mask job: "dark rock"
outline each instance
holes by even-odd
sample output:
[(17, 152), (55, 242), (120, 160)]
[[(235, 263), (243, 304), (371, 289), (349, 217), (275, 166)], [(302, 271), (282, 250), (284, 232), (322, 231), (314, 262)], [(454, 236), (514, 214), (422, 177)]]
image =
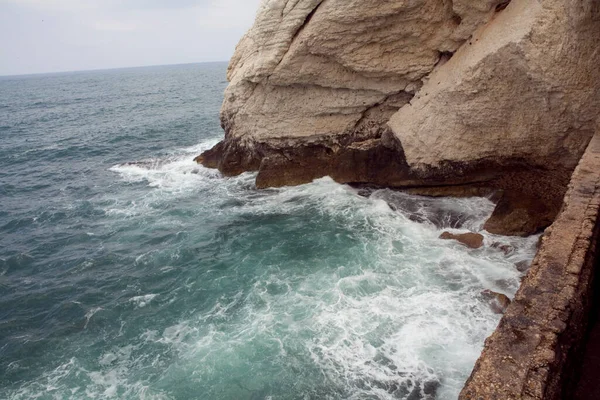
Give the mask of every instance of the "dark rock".
[(490, 233), (503, 235), (509, 233), (516, 236), (527, 236), (538, 232), (551, 224), (556, 214), (555, 210), (551, 210), (538, 198), (534, 196), (511, 192), (507, 192), (501, 199), (495, 209), (492, 215), (485, 224), (484, 227)]
[(210, 149), (205, 151), (193, 160), (208, 168), (218, 168), (223, 175), (228, 176), (233, 176), (238, 175), (246, 171), (254, 171), (258, 170), (261, 161), (260, 154), (262, 149), (259, 146), (251, 151), (236, 142), (222, 141)]
[(516, 263), (515, 264), (516, 269), (520, 272), (525, 272), (530, 268), (531, 262), (527, 260), (523, 260)]
[(489, 303), (491, 310), (495, 313), (499, 314), (503, 314), (511, 303), (511, 301), (506, 295), (489, 290), (485, 290), (481, 292), (481, 294), (485, 301)]
[(258, 171), (256, 182), (257, 188), (278, 187), (308, 183), (318, 178), (328, 176), (340, 183), (365, 184), (404, 189), (411, 193), (429, 196), (485, 196), (497, 202), (497, 206), (484, 228), (493, 234), (526, 236), (540, 231), (550, 225), (560, 209), (572, 169), (555, 168), (551, 171), (527, 164), (522, 160), (486, 160), (470, 163), (457, 163), (445, 162), (434, 168), (412, 169), (406, 161), (402, 145), (390, 131), (377, 128), (374, 132), (365, 129), (342, 134), (317, 138), (273, 139), (262, 141), (243, 141), (230, 136), (194, 159), (206, 167), (217, 168), (226, 176), (232, 176), (247, 171)]
[(467, 197), (488, 197), (494, 202), (495, 189), (484, 186), (462, 185), (457, 186), (445, 186), (425, 187), (421, 187), (406, 189), (405, 192), (412, 194), (433, 197), (456, 197), (460, 198)]
[(495, 285), (502, 290), (506, 291), (510, 291), (512, 287), (513, 286), (511, 281), (506, 279), (502, 279), (498, 280), (495, 280)]
[(506, 255), (512, 254), (515, 250), (515, 249), (512, 245), (506, 244), (504, 244), (500, 242), (495, 242), (490, 246), (493, 248), (497, 249), (501, 251)]
[(480, 234), (475, 233), (453, 234), (449, 232), (443, 232), (440, 236), (441, 239), (451, 240), (449, 239), (455, 240), (468, 247), (475, 249), (477, 249), (483, 246), (483, 241), (484, 237)]
[(430, 223), (435, 225), (439, 229), (461, 229), (465, 224), (475, 222), (478, 218), (457, 205), (453, 202), (449, 202), (442, 198), (410, 194), (403, 190), (380, 189), (380, 190), (370, 192), (369, 196), (386, 201), (392, 210), (400, 212), (408, 217), (410, 220), (421, 223)]
[(431, 396), (435, 399), (438, 390), (441, 385), (441, 382), (437, 380), (430, 380), (425, 382), (423, 386), (423, 393), (426, 395)]

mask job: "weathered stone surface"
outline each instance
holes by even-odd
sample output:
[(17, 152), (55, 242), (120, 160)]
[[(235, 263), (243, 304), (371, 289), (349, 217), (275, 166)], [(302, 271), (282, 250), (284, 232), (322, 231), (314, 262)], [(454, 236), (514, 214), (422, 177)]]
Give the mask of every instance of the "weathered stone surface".
[(229, 66), (228, 77), (231, 83), (226, 93), (222, 116), (227, 133), (231, 136), (260, 141), (266, 138), (303, 137), (342, 133), (355, 128), (369, 110), (378, 109), (383, 122), (411, 98), (405, 93), (413, 93), (420, 87), (422, 78), (432, 71), (444, 53), (455, 51), (477, 27), (490, 18), (497, 2), (493, 0), (443, 2), (436, 0), (419, 0), (410, 2), (341, 0), (265, 0), (262, 4), (253, 27), (239, 43)]
[(515, 249), (512, 245), (504, 243), (499, 242), (495, 242), (491, 244), (491, 247), (503, 252), (505, 255), (509, 255), (515, 251)]
[(489, 303), (490, 307), (494, 313), (499, 314), (503, 314), (511, 303), (511, 300), (506, 295), (489, 290), (485, 290), (481, 292), (482, 297)]
[[(210, 166), (218, 166), (224, 173), (233, 174), (241, 170), (258, 169), (255, 164), (266, 157), (265, 147), (291, 147), (317, 141), (335, 149), (351, 135), (352, 142), (380, 138), (391, 115), (407, 103), (422, 84), (422, 79), (460, 47), (476, 29), (492, 17), (499, 0), (456, 1), (418, 0), (409, 2), (341, 0), (264, 0), (253, 27), (239, 43), (228, 69), (229, 86), (226, 91), (220, 119), (226, 133), (225, 142), (209, 156), (198, 160)], [(329, 172), (323, 169), (321, 177)]]
[(485, 228), (494, 233), (525, 235), (542, 230), (552, 222), (566, 186), (547, 194), (545, 189), (535, 192), (528, 187), (540, 180), (531, 173), (518, 189), (504, 175), (518, 176), (520, 171), (559, 171), (557, 177), (545, 181), (547, 188), (569, 176), (591, 135), (600, 96), (597, 42), (600, 37), (597, 2), (586, 0), (576, 4), (562, 0), (533, 1), (513, 0), (509, 6), (502, 0), (455, 1), (419, 0), (409, 2), (341, 0), (263, 0), (254, 26), (240, 42), (228, 68), (228, 85), (220, 118), (226, 133), (225, 140), (196, 159), (206, 166), (218, 168), (226, 175), (235, 175), (248, 170), (258, 171), (257, 183), (261, 187), (300, 184), (328, 174), (340, 182), (374, 183), (398, 187), (466, 185), (506, 189), (498, 208)]
[(212, 155), (213, 161), (204, 165), (217, 165), (224, 173), (233, 174), (249, 169), (257, 170), (269, 147), (284, 148), (319, 141), (334, 150), (349, 143), (382, 137), (388, 119), (403, 151), (397, 157), (406, 157), (409, 166), (418, 168), (425, 185), (432, 176), (439, 181), (456, 173), (472, 175), (462, 181), (484, 181), (483, 167), (488, 164), (500, 171), (511, 164), (574, 167), (592, 134), (600, 99), (597, 42), (600, 37), (597, 2), (590, 0), (575, 5), (565, 0), (532, 1), (515, 0), (501, 12), (507, 2), (491, 0), (442, 2), (435, 0), (420, 0), (413, 2), (322, 0), (264, 0), (254, 26), (240, 42), (228, 70), (229, 87), (226, 92), (221, 118), (226, 134), (225, 142)]
[(530, 268), (531, 264), (528, 260), (523, 260), (516, 263), (515, 264), (516, 269), (520, 272), (525, 272)]
[(493, 234), (504, 234), (508, 232), (516, 236), (528, 236), (539, 232), (551, 224), (555, 217), (558, 210), (557, 208), (552, 209), (536, 195), (529, 195), (514, 191), (507, 191), (498, 203), (492, 215), (485, 223), (484, 229)]
[(470, 233), (455, 234), (448, 232), (443, 232), (440, 236), (441, 239), (450, 240), (455, 240), (468, 247), (473, 249), (477, 249), (483, 247), (483, 241), (484, 237), (480, 234), (470, 232)]
[(580, 1), (552, 0), (541, 1), (514, 0), (489, 23), (477, 30), (465, 45), (460, 48), (449, 61), (429, 75), (425, 84), (412, 101), (393, 116), (389, 124), (402, 144), (408, 165), (426, 172), (491, 160), (501, 165), (524, 161), (528, 164), (552, 168), (558, 166), (569, 168), (576, 164), (593, 133), (595, 121), (600, 105), (600, 55), (598, 44), (600, 37), (600, 7), (597, 1), (589, 0)]
[(571, 180), (562, 211), (549, 229), (544, 234), (541, 247), (512, 303), (507, 309), (496, 330), (487, 340), (483, 351), (461, 394), (459, 399), (484, 399), (488, 400), (513, 399), (571, 399), (572, 389), (571, 384), (576, 381), (580, 364), (581, 352), (593, 296), (594, 263), (598, 256), (597, 240), (600, 235), (599, 213), (600, 209), (600, 134), (596, 134), (590, 143)]

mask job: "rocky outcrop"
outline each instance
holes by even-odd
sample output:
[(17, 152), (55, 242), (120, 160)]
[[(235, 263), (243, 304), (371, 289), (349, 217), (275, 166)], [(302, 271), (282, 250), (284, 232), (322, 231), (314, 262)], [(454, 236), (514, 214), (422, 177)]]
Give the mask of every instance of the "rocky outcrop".
[[(585, 330), (593, 284), (593, 270), (598, 234), (600, 139), (592, 137), (600, 121), (600, 3), (596, 0), (488, 0), (372, 0), (263, 0), (253, 28), (242, 39), (231, 61), (221, 120), (226, 135), (223, 141), (195, 159), (228, 175), (257, 170), (257, 187), (299, 184), (327, 175), (342, 183), (367, 183), (411, 189), (414, 193), (437, 195), (444, 193), (496, 193), (498, 205), (485, 227), (490, 233), (524, 235), (540, 232), (554, 221), (512, 304), (496, 297), (507, 310), (498, 328), (490, 338), (460, 398), (465, 399), (557, 399), (569, 392), (565, 383), (577, 369), (577, 357)], [(565, 195), (570, 176), (589, 143), (588, 149), (571, 180), (569, 192)]]
[(500, 2), (491, 0), (446, 2), (437, 0), (422, 0), (413, 2), (322, 0), (265, 0), (262, 4), (254, 26), (240, 42), (228, 70), (229, 87), (226, 92), (221, 117), (227, 139), (212, 154), (221, 161), (216, 163), (227, 175), (260, 168), (262, 160), (277, 150), (316, 144), (325, 145), (332, 154), (352, 142), (380, 138), (388, 122), (404, 151), (397, 154), (425, 176), (444, 174), (445, 169), (459, 170), (489, 161), (497, 165), (519, 162), (546, 167), (549, 163), (573, 168), (591, 136), (599, 100), (597, 87), (600, 75), (596, 39), (600, 38), (597, 4), (591, 0), (575, 5), (565, 0), (533, 1), (515, 0), (500, 13)]
[(516, 263), (515, 262), (515, 267), (518, 271), (523, 273), (527, 271), (530, 267), (531, 263), (527, 260), (523, 260)]
[(560, 166), (571, 168), (575, 166), (593, 133), (600, 100), (600, 78), (598, 42), (600, 38), (600, 9), (597, 1), (583, 1), (549, 0), (543, 1), (513, 0), (509, 6), (489, 23), (477, 30), (465, 45), (460, 48), (448, 63), (434, 71), (415, 98), (391, 118), (390, 126), (402, 144), (408, 165), (426, 171), (463, 164), (470, 165), (488, 160), (503, 164), (525, 161), (527, 164), (554, 168)]
[(513, 0), (508, 6), (505, 0), (452, 1), (434, 0), (397, 1), (319, 0), (263, 0), (253, 28), (241, 40), (228, 68), (229, 84), (220, 116), (226, 139), (196, 159), (205, 166), (217, 168), (225, 175), (235, 175), (248, 170), (258, 171), (257, 186), (264, 187), (305, 183), (328, 174), (342, 183), (369, 183), (397, 187), (471, 185), (501, 189), (504, 196), (486, 228), (489, 232), (522, 235), (538, 232), (550, 224), (557, 214), (570, 175), (591, 136), (600, 101), (600, 52), (596, 46), (600, 37), (599, 6), (595, 0), (583, 0), (575, 3), (565, 0)]
[(458, 234), (454, 234), (446, 231), (440, 235), (440, 239), (449, 240), (455, 240), (463, 245), (473, 249), (477, 249), (482, 247), (484, 238), (481, 234), (471, 232), (467, 233)]
[(228, 78), (231, 83), (226, 92), (222, 112), (222, 121), (229, 139), (237, 138), (251, 149), (251, 142), (260, 142), (274, 138), (310, 138), (351, 133), (361, 137), (374, 136), (391, 115), (409, 101), (422, 84), (421, 79), (429, 74), (439, 62), (457, 49), (481, 24), (490, 19), (496, 4), (496, 0), (458, 1), (421, 0), (412, 2), (340, 0), (264, 0), (253, 27), (239, 43), (228, 70)]
[(513, 301), (508, 307), (495, 332), (487, 340), (483, 351), (459, 399), (572, 399), (573, 385), (579, 375), (583, 348), (593, 297), (598, 295), (594, 265), (599, 262), (598, 241), (600, 234), (600, 134), (596, 134), (573, 175), (562, 211), (549, 229), (544, 234), (541, 247)]
[(511, 300), (506, 295), (489, 290), (485, 290), (481, 292), (481, 295), (486, 302), (488, 302), (492, 311), (497, 314), (503, 314), (511, 303)]
[[(253, 27), (239, 43), (228, 70), (229, 87), (226, 92), (221, 115), (222, 125), (226, 132), (225, 142), (198, 160), (210, 166), (217, 166), (226, 174), (235, 174), (245, 170), (258, 170), (266, 157), (294, 148), (320, 146), (331, 155), (351, 143), (380, 138), (387, 129), (387, 121), (398, 109), (407, 104), (422, 85), (422, 81), (436, 66), (444, 62), (467, 40), (477, 27), (489, 20), (495, 11), (498, 0), (458, 1), (421, 0), (416, 2), (337, 0), (264, 0)], [(342, 167), (334, 160), (329, 163), (333, 168), (321, 170), (320, 177)]]

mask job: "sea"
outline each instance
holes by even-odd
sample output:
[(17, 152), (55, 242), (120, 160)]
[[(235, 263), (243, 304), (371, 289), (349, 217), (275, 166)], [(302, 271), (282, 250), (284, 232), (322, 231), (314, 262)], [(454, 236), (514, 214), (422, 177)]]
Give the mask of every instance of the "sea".
[[(254, 172), (228, 178), (194, 163), (193, 158), (223, 138), (218, 116), (226, 83), (226, 62), (8, 77), (0, 77), (0, 399), (456, 399), (482, 349), (500, 318), (480, 296), (485, 288), (513, 297), (521, 277), (513, 263), (533, 258), (537, 238), (497, 237), (484, 232), (486, 246), (475, 250), (438, 237), (445, 230), (456, 232), (479, 231), (495, 206), (488, 198), (432, 199), (383, 188), (359, 188), (339, 184), (326, 177), (302, 186), (257, 190)], [(512, 245), (510, 255), (491, 246), (496, 242)]]

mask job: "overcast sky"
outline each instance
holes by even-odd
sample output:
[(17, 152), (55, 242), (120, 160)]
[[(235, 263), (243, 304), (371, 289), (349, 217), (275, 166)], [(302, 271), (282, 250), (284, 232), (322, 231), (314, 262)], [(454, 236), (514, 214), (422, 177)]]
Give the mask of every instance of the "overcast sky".
[(81, 70), (228, 60), (241, 36), (252, 25), (260, 0), (0, 0), (0, 75), (4, 75)]

